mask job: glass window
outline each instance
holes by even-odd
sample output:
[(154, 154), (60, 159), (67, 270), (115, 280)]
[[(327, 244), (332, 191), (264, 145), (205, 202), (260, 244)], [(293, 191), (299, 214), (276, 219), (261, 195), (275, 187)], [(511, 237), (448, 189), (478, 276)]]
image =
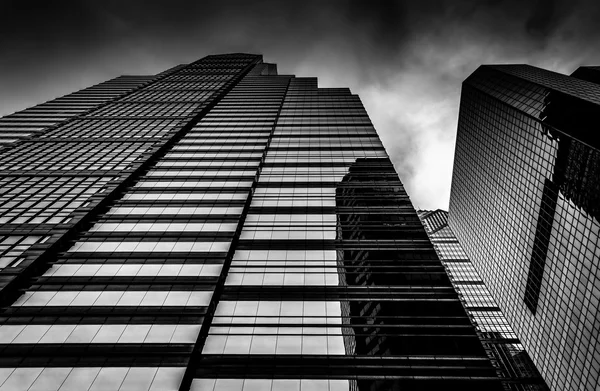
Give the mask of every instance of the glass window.
[(276, 352), (277, 340), (275, 336), (271, 335), (264, 336), (260, 335), (255, 335), (250, 338), (252, 338), (250, 350), (250, 354), (275, 354)]
[(197, 339), (198, 335), (200, 331), (200, 325), (177, 325), (174, 333), (169, 343), (195, 343)]
[(234, 335), (228, 335), (227, 339), (223, 353), (226, 354), (249, 354), (252, 337), (249, 335), (240, 335), (242, 336)]
[(72, 252), (225, 252), (229, 250), (230, 242), (204, 242), (182, 241), (173, 242), (165, 241), (156, 242), (154, 241), (147, 241), (139, 242), (135, 241), (117, 242), (109, 242), (111, 241), (99, 242), (88, 241), (84, 242), (77, 242), (67, 251)]
[(123, 333), (127, 326), (125, 325), (102, 325), (98, 333), (97, 333), (91, 343), (113, 343), (117, 342)]
[(56, 324), (50, 327), (50, 328), (42, 338), (39, 342), (42, 343), (64, 343), (74, 330), (76, 325), (66, 324), (62, 325)]
[(12, 371), (10, 375), (2, 385), (1, 389), (6, 391), (13, 390), (27, 390), (34, 382), (42, 372), (43, 368), (17, 368)]
[(133, 367), (128, 369), (129, 370), (119, 390), (127, 390), (144, 391), (149, 390), (151, 385), (153, 381), (158, 368), (138, 367)]
[(41, 374), (37, 378), (28, 391), (41, 391), (58, 390), (72, 370), (72, 368), (62, 368), (44, 368)]
[(350, 391), (350, 384), (349, 380), (341, 379), (334, 379), (330, 380), (326, 379), (194, 379), (192, 382), (191, 391), (220, 391), (224, 390), (231, 391)]
[(7, 344), (12, 342), (19, 334), (25, 327), (25, 325), (0, 325), (0, 344)]
[(90, 343), (98, 332), (101, 326), (99, 325), (77, 325), (64, 343)]
[(61, 387), (61, 391), (63, 389), (71, 391), (82, 390), (88, 390), (94, 380), (100, 371), (101, 368), (97, 367), (77, 367), (72, 369)]
[[(12, 342), (15, 343), (31, 343), (35, 344), (40, 340), (49, 329), (51, 327), (48, 325), (27, 325), (18, 335)], [(0, 328), (0, 333), (3, 328), (4, 327)]]
[(165, 343), (166, 341), (170, 341), (178, 325), (163, 325), (155, 324), (151, 326), (151, 327), (144, 341), (146, 343)]
[(157, 391), (174, 390), (178, 390), (186, 368), (184, 367), (159, 367), (153, 380), (152, 385), (149, 391)]
[(130, 368), (116, 367), (105, 367), (100, 370), (93, 383), (89, 391), (117, 390), (119, 389), (129, 369)]
[(92, 306), (108, 306), (112, 305), (123, 306), (160, 306), (164, 305), (169, 306), (207, 306), (212, 296), (212, 291), (100, 291), (38, 291), (36, 292), (27, 292), (16, 301), (12, 306), (73, 306), (77, 305)]

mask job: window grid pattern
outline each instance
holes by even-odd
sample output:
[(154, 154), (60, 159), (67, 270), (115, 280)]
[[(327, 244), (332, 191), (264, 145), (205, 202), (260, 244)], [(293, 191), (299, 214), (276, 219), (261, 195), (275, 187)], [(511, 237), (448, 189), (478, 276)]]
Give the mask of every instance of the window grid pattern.
[[(154, 148), (171, 142), (157, 164), (135, 172), (135, 180), (86, 226), (23, 289), (24, 293), (1, 312), (0, 389), (38, 383), (38, 376), (55, 377), (58, 390), (133, 389), (196, 389), (200, 387), (250, 389), (290, 385), (290, 389), (375, 390), (455, 387), (501, 389), (496, 373), (434, 250), (360, 101), (345, 88), (318, 89), (316, 79), (277, 75), (272, 64), (259, 64), (241, 80), (235, 77), (261, 60), (259, 56), (235, 54), (209, 57), (174, 69), (138, 91), (81, 119), (79, 124), (39, 143), (69, 159), (65, 146), (78, 146), (76, 127), (89, 136), (89, 149), (79, 155), (94, 175), (108, 172), (117, 179), (151, 155)], [(165, 130), (165, 136), (139, 140), (141, 122), (168, 121), (171, 114), (178, 116), (180, 133)], [(92, 129), (94, 121), (104, 121), (115, 133)], [(90, 167), (108, 152), (112, 154), (105, 167)], [(136, 162), (124, 160), (139, 149), (149, 148)], [(56, 168), (75, 163), (54, 161)], [(190, 96), (201, 97), (192, 108)], [(89, 371), (89, 376), (81, 376), (80, 367)], [(44, 164), (28, 161), (41, 170)]]
[(530, 67), (497, 67), (480, 69), (466, 81), (462, 92), (450, 208), (450, 224), (506, 317), (549, 386), (553, 389), (575, 388), (594, 389), (600, 378), (600, 357), (597, 340), (600, 333), (600, 324), (588, 320), (597, 317), (600, 273), (595, 265), (600, 256), (599, 234), (600, 228), (595, 198), (598, 184), (596, 170), (599, 153), (596, 147), (579, 142), (586, 134), (574, 123), (573, 112), (578, 107), (583, 108), (575, 116), (597, 115), (597, 100), (594, 96), (600, 94), (600, 86)]
[(153, 391), (176, 390), (184, 374), (183, 368), (165, 366), (157, 367), (142, 366), (122, 367), (100, 367), (91, 365), (84, 367), (34, 367), (12, 368), (0, 368), (0, 390), (6, 391), (24, 390), (28, 391), (43, 390), (53, 390), (62, 391), (73, 390), (92, 391), (96, 390), (125, 391), (134, 390)]
[(181, 117), (185, 117), (197, 107), (197, 103), (149, 103), (126, 103), (122, 102), (119, 104), (115, 104), (107, 106), (88, 114), (88, 116), (97, 117)]
[(82, 115), (95, 108), (138, 88), (151, 81), (153, 77), (135, 76), (122, 76), (56, 99), (47, 102), (4, 117), (0, 119), (0, 146), (12, 143), (21, 139), (43, 134), (50, 127), (55, 126), (68, 119)]
[[(249, 185), (256, 174), (257, 162), (243, 160), (248, 168), (237, 173), (235, 156), (225, 160), (232, 164), (228, 173), (220, 172), (223, 159), (201, 159), (208, 167), (192, 169), (177, 164), (178, 160), (162, 160), (173, 164), (149, 170), (85, 232), (51, 262), (51, 266), (14, 302), (0, 315), (0, 390), (46, 386), (61, 390), (162, 390), (178, 388), (198, 335), (249, 190)], [(135, 139), (166, 139), (181, 126), (182, 121), (144, 118), (171, 116), (183, 118), (193, 112), (257, 58), (253, 56), (226, 56), (206, 59), (183, 68), (197, 73), (183, 72), (176, 82), (154, 83), (129, 97), (128, 103), (114, 103), (92, 114), (110, 119), (88, 117), (71, 123), (48, 134), (48, 142), (29, 145), (22, 162), (7, 156), (5, 170), (69, 170), (69, 177), (29, 177), (11, 191), (5, 205), (7, 212), (14, 213), (17, 201), (27, 213), (35, 215), (37, 197), (45, 201), (55, 197), (58, 201), (42, 205), (49, 210), (63, 206), (55, 215), (66, 216), (81, 206), (85, 196), (98, 191), (110, 177), (74, 176), (74, 170), (127, 170), (156, 145)], [(201, 182), (204, 186), (172, 187), (171, 183), (177, 180)], [(213, 186), (217, 180), (228, 184), (221, 193)], [(226, 75), (210, 73), (216, 65), (224, 67)], [(76, 138), (101, 139), (85, 143), (68, 141)], [(196, 134), (193, 141), (202, 144), (202, 134)], [(30, 197), (26, 198), (16, 190), (24, 190)], [(39, 366), (33, 367), (28, 362), (33, 359)], [(137, 186), (152, 181), (151, 187)], [(186, 145), (185, 138), (174, 145)], [(256, 141), (266, 144), (264, 137)]]
[(590, 82), (586, 80), (582, 80), (531, 66), (523, 65), (495, 65), (493, 68), (527, 82), (537, 84), (546, 88), (568, 94), (581, 99), (585, 99), (596, 104), (600, 104), (600, 91), (597, 83)]
[(101, 177), (55, 177), (51, 178), (41, 177), (0, 177), (0, 186), (4, 190), (0, 197), (0, 224), (58, 224), (67, 222), (71, 213), (81, 206), (108, 183), (111, 178)]
[[(224, 270), (224, 287), (193, 373), (192, 389), (277, 389), (284, 384), (293, 389), (338, 389), (342, 390), (410, 388), (417, 385), (403, 379), (401, 374), (411, 372), (402, 363), (393, 369), (385, 367), (382, 360), (431, 355), (452, 361), (458, 354), (477, 361), (495, 374), (476, 335), (422, 227), (375, 131), (358, 98), (345, 89), (318, 89), (314, 78), (290, 78), (288, 86), (278, 85), (275, 77), (247, 78), (241, 83), (272, 84), (270, 97), (259, 95), (237, 108), (234, 103), (245, 98), (251, 92), (235, 88), (200, 124), (212, 133), (221, 128), (230, 128), (241, 142), (252, 145), (250, 126), (259, 131), (270, 125), (274, 125), (233, 257)], [(422, 373), (430, 377), (431, 384), (442, 384), (453, 374), (438, 379), (434, 363), (423, 360)], [(429, 294), (445, 299), (446, 314), (425, 320), (424, 313), (436, 313), (442, 302), (424, 299)], [(170, 155), (168, 159), (206, 160), (207, 154)], [(416, 301), (410, 303), (392, 301), (389, 296), (379, 296), (381, 290)], [(451, 353), (450, 340), (461, 340), (461, 353)], [(277, 117), (277, 94), (284, 90), (285, 95)], [(467, 362), (463, 370), (476, 376)], [(457, 317), (452, 325), (447, 322), (451, 313)], [(315, 381), (317, 375), (335, 380)], [(408, 323), (399, 313), (414, 319)], [(236, 145), (239, 141), (232, 139), (226, 145)], [(421, 297), (413, 289), (418, 285)]]
[(49, 131), (40, 137), (45, 138), (128, 138), (158, 138), (162, 137), (171, 131), (177, 126), (179, 120), (129, 120), (107, 119), (98, 120), (88, 119), (80, 119), (72, 122), (55, 130)]
[(91, 143), (81, 142), (77, 143), (61, 142), (48, 142), (44, 143), (30, 142), (22, 142), (0, 156), (0, 170), (60, 170), (64, 171), (79, 170), (122, 170), (130, 168), (130, 164), (143, 154), (151, 149), (154, 144), (148, 143), (104, 142)]
[(425, 228), (457, 291), (461, 296), (464, 305), (478, 330), (483, 343), (489, 356), (497, 366), (500, 376), (517, 382), (521, 379), (534, 379), (540, 385), (534, 386), (529, 384), (529, 389), (547, 390), (548, 389), (527, 353), (518, 341), (517, 337), (491, 295), (475, 267), (461, 246), (448, 223), (448, 212), (441, 210), (433, 211), (418, 211), (419, 216)]
[(20, 255), (22, 254), (34, 244), (41, 243), (48, 239), (47, 237), (35, 236), (25, 236), (10, 235), (6, 236), (0, 236), (0, 268), (7, 267), (19, 262), (21, 260)]

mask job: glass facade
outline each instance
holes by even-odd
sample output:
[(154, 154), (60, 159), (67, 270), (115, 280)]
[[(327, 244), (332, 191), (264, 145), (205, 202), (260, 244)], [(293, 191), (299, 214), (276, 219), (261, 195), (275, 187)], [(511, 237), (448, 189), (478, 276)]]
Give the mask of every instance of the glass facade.
[(0, 347), (0, 390), (303, 390), (318, 390), (503, 389), (495, 370), (416, 213), (358, 97), (346, 89), (319, 89), (316, 79), (278, 75), (276, 65), (264, 63), (259, 55), (234, 54), (210, 56), (147, 78), (145, 82), (59, 124), (14, 142), (0, 152), (0, 179), (7, 190), (1, 194)]
[(419, 216), (433, 245), (464, 305), (478, 331), (481, 340), (501, 379), (506, 390), (548, 390), (547, 386), (509, 324), (486, 287), (475, 267), (466, 254), (448, 224), (448, 212), (439, 209), (434, 211), (418, 211)]
[(596, 124), (600, 109), (600, 85), (594, 82), (595, 67), (575, 72), (580, 78), (567, 76), (524, 65), (481, 66), (463, 84), (449, 214), (449, 224), (484, 280), (486, 285), (547, 383), (552, 390), (575, 389), (595, 390), (600, 379), (600, 320), (598, 316), (600, 300), (600, 272), (598, 268), (600, 256), (600, 155)]
[[(63, 128), (69, 122), (96, 109), (145, 85), (152, 80), (153, 76), (122, 76), (76, 92), (0, 118), (0, 148), (19, 140), (39, 136), (59, 127)], [(83, 129), (77, 128), (76, 132), (79, 137), (84, 137)]]

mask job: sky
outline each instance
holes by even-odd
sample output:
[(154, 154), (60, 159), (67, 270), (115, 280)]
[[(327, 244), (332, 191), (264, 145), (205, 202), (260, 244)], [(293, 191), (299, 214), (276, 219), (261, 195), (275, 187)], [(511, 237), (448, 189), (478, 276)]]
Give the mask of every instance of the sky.
[(468, 1), (391, 1), (381, 0), (359, 1), (193, 1), (189, 0), (17, 1), (0, 0), (0, 115), (5, 115), (123, 74), (154, 74), (178, 64), (190, 62), (209, 54), (240, 52), (264, 54), (264, 61), (277, 63), (280, 74), (318, 77), (320, 87), (347, 87), (360, 96), (416, 209), (448, 209), (461, 84), (480, 64), (524, 63), (567, 74), (581, 65), (600, 65), (600, 1), (577, 0), (507, 1), (490, 0)]

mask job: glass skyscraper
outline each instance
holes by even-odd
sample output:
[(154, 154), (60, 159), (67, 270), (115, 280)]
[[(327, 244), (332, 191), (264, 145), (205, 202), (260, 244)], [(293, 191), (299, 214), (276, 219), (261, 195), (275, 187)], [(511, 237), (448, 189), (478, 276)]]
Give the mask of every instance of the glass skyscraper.
[(419, 216), (454, 286), (461, 298), (464, 306), (476, 326), (485, 349), (497, 370), (499, 376), (506, 390), (518, 390), (541, 391), (548, 390), (547, 386), (509, 324), (486, 287), (475, 267), (466, 254), (448, 224), (448, 212), (439, 209), (434, 211), (418, 211)]
[(597, 390), (600, 378), (600, 241), (600, 140), (597, 123), (600, 116), (600, 87), (597, 67), (584, 67), (568, 76), (525, 65), (480, 66), (463, 84), (449, 212), (449, 224), (515, 332), (551, 389), (556, 390)]
[(502, 390), (494, 368), (413, 207), (358, 96), (343, 88), (319, 89), (316, 79), (278, 75), (276, 66), (253, 54), (212, 55), (150, 77), (123, 77), (6, 117), (0, 122), (5, 144), (0, 153), (0, 242), (2, 254), (0, 276), (0, 390), (79, 390), (334, 391), (435, 389)]

